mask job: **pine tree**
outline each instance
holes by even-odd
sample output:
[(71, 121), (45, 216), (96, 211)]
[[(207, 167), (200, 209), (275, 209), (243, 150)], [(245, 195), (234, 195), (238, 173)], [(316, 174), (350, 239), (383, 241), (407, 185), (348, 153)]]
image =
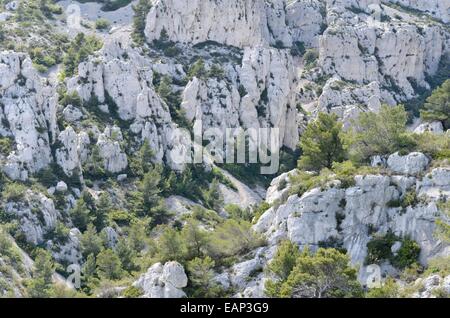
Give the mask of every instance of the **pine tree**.
[(118, 241), (118, 242), (115, 248), (115, 251), (119, 258), (121, 262), (123, 269), (129, 272), (133, 271), (137, 269), (135, 262), (136, 253), (133, 249), (129, 243), (127, 239), (123, 238)]
[(424, 120), (431, 121), (439, 121), (443, 123), (444, 129), (450, 129), (450, 79), (449, 79), (443, 83), (442, 86), (438, 87), (426, 101), (422, 110), (421, 111), (421, 116)]
[[(287, 277), (285, 270), (291, 268), (292, 262), (280, 262), (290, 266), (274, 266), (286, 278), (275, 282), (271, 281), (266, 283), (266, 292), (273, 297), (304, 298), (323, 298), (362, 297), (362, 289), (357, 279), (357, 270), (351, 267), (349, 257), (345, 254), (335, 249), (329, 249), (319, 248), (316, 253), (311, 253), (309, 249), (306, 249), (297, 256), (294, 266)], [(286, 259), (286, 252), (277, 253), (277, 256)], [(273, 259), (280, 264), (279, 258)], [(287, 245), (282, 248), (287, 248)]]
[(190, 219), (184, 226), (181, 232), (182, 238), (186, 245), (187, 251), (187, 258), (192, 259), (197, 257), (201, 257), (207, 252), (208, 242), (209, 242), (208, 233), (204, 230), (200, 228), (200, 224), (197, 220)]
[(107, 193), (102, 193), (99, 198), (94, 212), (93, 222), (98, 232), (102, 230), (107, 224), (108, 216), (109, 213), (113, 208), (110, 198), (109, 194)]
[(161, 236), (158, 241), (158, 250), (160, 258), (162, 262), (173, 261), (179, 261), (179, 262), (183, 261), (185, 254), (185, 246), (179, 232), (174, 229), (170, 227), (166, 226)]
[(87, 226), (87, 230), (83, 233), (80, 241), (81, 245), (82, 253), (85, 257), (91, 254), (95, 256), (99, 254), (103, 247), (102, 240), (98, 234), (97, 233), (96, 229), (92, 223)]
[(76, 227), (82, 232), (86, 231), (87, 226), (90, 222), (90, 213), (91, 213), (86, 203), (83, 198), (80, 198), (76, 203), (75, 207), (70, 211), (70, 215), (73, 223), (75, 227)]
[(192, 297), (196, 297), (209, 298), (218, 297), (222, 290), (218, 284), (218, 283), (213, 280), (215, 274), (213, 268), (214, 270), (215, 262), (208, 256), (204, 258), (196, 258), (187, 263), (187, 267), (189, 274), (189, 279), (192, 285), (193, 289)]
[(219, 186), (219, 182), (217, 178), (214, 178), (210, 185), (210, 187), (202, 192), (203, 200), (206, 207), (213, 210), (218, 211), (220, 210), (223, 204), (223, 199), (222, 199), (220, 190)]
[(27, 292), (30, 297), (35, 298), (46, 298), (51, 296), (53, 289), (52, 276), (54, 272), (54, 263), (50, 254), (50, 253), (42, 249), (37, 249), (33, 272), (32, 273), (32, 279), (28, 281), (27, 286)]
[(342, 162), (345, 158), (345, 154), (341, 137), (342, 129), (342, 124), (338, 120), (337, 116), (323, 113), (319, 113), (318, 119), (310, 123), (301, 137), (300, 146), (303, 153), (298, 166), (303, 169), (314, 170), (318, 171), (324, 168), (331, 168), (334, 161), (335, 162)]
[(122, 265), (120, 260), (117, 254), (113, 250), (109, 249), (105, 249), (98, 254), (96, 262), (97, 264), (97, 271), (99, 276), (104, 279), (113, 280), (120, 279), (122, 276)]
[(379, 113), (365, 112), (360, 114), (358, 119), (353, 122), (352, 129), (346, 135), (346, 142), (351, 158), (355, 161), (367, 161), (371, 156), (378, 155), (384, 155), (391, 154), (398, 151), (408, 151), (414, 148), (415, 142), (408, 133), (406, 125), (408, 117), (407, 113), (402, 105), (394, 107), (383, 105)]

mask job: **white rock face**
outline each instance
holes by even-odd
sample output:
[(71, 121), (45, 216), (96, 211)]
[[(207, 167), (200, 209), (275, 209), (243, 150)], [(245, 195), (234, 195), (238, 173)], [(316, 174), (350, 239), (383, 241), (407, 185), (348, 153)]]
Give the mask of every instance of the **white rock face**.
[[(341, 92), (330, 92), (329, 87), (325, 86), (323, 90), (324, 95), (319, 102), (320, 109), (335, 107), (341, 107), (340, 103), (349, 104), (351, 109), (354, 104), (372, 111), (373, 103), (379, 106), (380, 102), (394, 104), (413, 98), (416, 94), (416, 90), (421, 87), (425, 88), (429, 87), (425, 78), (437, 72), (441, 58), (448, 53), (449, 32), (441, 25), (436, 24), (432, 25), (428, 24), (425, 18), (384, 6), (379, 6), (380, 1), (352, 1), (329, 1), (327, 8), (327, 20), (328, 28), (320, 38), (318, 66), (329, 76), (338, 75), (341, 80), (349, 83), (342, 93), (343, 97), (338, 97)], [(372, 83), (377, 83), (379, 90), (374, 92), (372, 88), (366, 86)], [(428, 7), (428, 3), (422, 2), (429, 10), (435, 5), (436, 0)], [(373, 19), (378, 14), (386, 19)], [(414, 9), (416, 4), (405, 4)], [(351, 97), (355, 90), (357, 96)], [(375, 11), (380, 13), (370, 14)], [(397, 1), (405, 3), (409, 1)]]
[(419, 288), (419, 291), (411, 297), (418, 298), (436, 298), (435, 292), (441, 291), (447, 294), (447, 298), (450, 294), (450, 275), (443, 278), (438, 275), (432, 275), (425, 278), (420, 278), (413, 283), (415, 287)]
[(404, 6), (405, 7), (418, 10), (430, 15), (433, 17), (438, 19), (445, 23), (450, 23), (450, 3), (445, 0), (429, 0), (425, 1), (417, 0), (388, 0), (388, 2)]
[(19, 1), (11, 1), (5, 4), (5, 8), (6, 10), (15, 11), (19, 8)]
[(66, 175), (71, 176), (76, 172), (79, 173), (82, 169), (81, 165), (87, 158), (88, 148), (90, 141), (88, 134), (84, 131), (77, 134), (73, 128), (69, 126), (69, 127), (62, 131), (58, 137), (61, 147), (56, 150), (56, 160), (57, 164), (61, 167)]
[(285, 201), (289, 193), (290, 187), (290, 177), (296, 174), (296, 170), (282, 174), (276, 178), (272, 180), (269, 188), (267, 188), (265, 201), (270, 204), (272, 204), (277, 201)]
[(295, 85), (296, 77), (295, 66), (288, 51), (271, 48), (257, 47), (253, 48), (249, 47), (243, 50), (242, 62), (241, 66), (231, 65), (227, 70), (231, 82), (214, 78), (203, 80), (194, 77), (184, 89), (181, 107), (184, 111), (188, 120), (193, 122), (194, 126), (201, 126), (204, 132), (211, 128), (216, 129), (225, 136), (225, 129), (242, 127), (244, 129), (266, 127), (272, 127), (279, 128), (279, 143), (294, 150), (298, 142), (298, 133), (297, 112), (295, 108)]
[(396, 153), (388, 157), (387, 162), (389, 169), (396, 173), (411, 175), (415, 175), (421, 172), (425, 171), (430, 161), (423, 153), (414, 152), (404, 156), (399, 155), (399, 153)]
[(286, 17), (288, 26), (292, 29), (292, 38), (293, 42), (302, 42), (309, 47), (319, 47), (319, 36), (326, 21), (326, 12), (325, 5), (322, 1), (316, 0), (298, 0), (287, 3), (286, 10)]
[(99, 137), (97, 143), (99, 150), (100, 156), (102, 157), (105, 169), (112, 173), (119, 173), (123, 171), (128, 165), (128, 160), (126, 155), (123, 151), (120, 144), (122, 140), (122, 136), (120, 130), (120, 128), (116, 127), (111, 128), (107, 127), (103, 133)]
[(47, 243), (47, 248), (52, 251), (52, 254), (55, 260), (69, 264), (81, 264), (82, 260), (81, 245), (80, 240), (82, 233), (76, 228), (70, 229), (69, 235), (66, 242), (62, 245), (56, 245), (51, 241)]
[[(97, 57), (93, 57), (79, 65), (77, 76), (67, 81), (68, 91), (76, 91), (84, 101), (88, 101), (94, 96), (98, 101), (100, 110), (109, 112), (111, 117), (116, 117), (123, 121), (127, 121), (131, 131), (142, 141), (146, 139), (155, 153), (155, 161), (161, 162), (166, 152), (170, 151), (178, 142), (171, 137), (176, 126), (172, 121), (168, 107), (156, 93), (153, 84), (153, 67), (159, 66), (143, 56), (136, 50), (131, 47), (129, 32), (117, 32), (106, 40), (104, 46)], [(99, 144), (107, 151), (106, 166), (109, 171), (120, 172), (126, 167), (125, 160), (116, 142), (111, 142), (106, 135)], [(169, 64), (166, 68), (174, 72), (179, 71), (179, 67)], [(119, 160), (115, 164), (113, 160)], [(159, 69), (164, 68), (160, 65)]]
[[(440, 214), (436, 204), (437, 200), (450, 196), (450, 175), (447, 168), (439, 168), (434, 170), (422, 180), (403, 175), (393, 176), (371, 175), (355, 177), (355, 186), (343, 190), (338, 183), (334, 186), (324, 190), (317, 188), (305, 193), (300, 197), (296, 195), (289, 197), (286, 202), (278, 207), (272, 207), (263, 214), (253, 228), (257, 232), (265, 235), (270, 246), (276, 246), (280, 240), (289, 239), (301, 246), (309, 246), (314, 248), (325, 245), (331, 246), (340, 245), (347, 250), (354, 264), (363, 265), (367, 251), (366, 245), (374, 235), (369, 228), (376, 233), (381, 234), (391, 231), (399, 237), (408, 236), (420, 244), (421, 248), (420, 260), (424, 265), (429, 258), (439, 255), (450, 255), (450, 246), (441, 242), (434, 236), (435, 220)], [(390, 202), (401, 200), (408, 191), (416, 191), (418, 197), (424, 198), (426, 203), (420, 203), (414, 206), (403, 208), (391, 207)], [(424, 171), (428, 163), (423, 165), (415, 163), (410, 160), (403, 164), (397, 173), (414, 174)], [(360, 277), (362, 281), (366, 274), (364, 265), (360, 271)], [(392, 247), (395, 253), (399, 248), (398, 244)]]
[(417, 184), (417, 190), (416, 190), (419, 194), (419, 196), (424, 195), (433, 199), (438, 200), (442, 195), (445, 197), (450, 195), (450, 168), (448, 167), (434, 169), (421, 180)]
[[(371, 82), (366, 85), (351, 84), (341, 80), (339, 76), (335, 76), (327, 81), (318, 100), (318, 110), (324, 112), (331, 108), (331, 111), (339, 116), (344, 121), (344, 128), (351, 126), (351, 119), (356, 119), (361, 111), (367, 111), (378, 112), (381, 106), (383, 99), (379, 84), (377, 81)], [(361, 107), (361, 105), (365, 105), (366, 107)]]
[(265, 1), (261, 0), (228, 1), (224, 0), (212, 1), (190, 0), (175, 0), (163, 1), (159, 0), (155, 2), (147, 17), (145, 32), (148, 41), (159, 39), (163, 28), (167, 33), (169, 39), (176, 42), (190, 43), (195, 44), (207, 41), (214, 41), (222, 44), (239, 47), (263, 45), (280, 41), (285, 45), (290, 45), (291, 39), (285, 23), (284, 1), (278, 0)]
[(55, 208), (53, 200), (40, 193), (35, 193), (28, 189), (24, 195), (24, 198), (17, 202), (6, 202), (4, 205), (5, 212), (9, 214), (19, 221), (20, 230), (22, 231), (25, 236), (28, 243), (35, 245), (37, 245), (44, 242), (44, 235), (54, 229), (56, 225), (56, 222), (60, 216), (59, 212)]
[(49, 131), (55, 137), (56, 128), (56, 106), (57, 100), (54, 89), (44, 83), (32, 66), (31, 60), (23, 54), (5, 51), (0, 53), (0, 104), (4, 106), (0, 109), (1, 127), (0, 131), (2, 135), (8, 135), (13, 137), (16, 144), (14, 151), (7, 157), (3, 170), (10, 178), (25, 180), (28, 176), (27, 172), (36, 172), (50, 164), (51, 158)]
[(134, 287), (141, 288), (144, 292), (143, 298), (183, 298), (187, 296), (181, 289), (187, 286), (188, 279), (182, 266), (176, 262), (169, 262), (165, 264), (157, 263), (150, 267), (147, 272), (140, 277), (137, 281), (133, 283)]
[(63, 111), (63, 115), (66, 121), (67, 121), (70, 123), (74, 123), (78, 121), (83, 118), (83, 114), (80, 109), (77, 108), (71, 105), (68, 105)]
[(244, 50), (243, 62), (240, 72), (240, 80), (247, 93), (241, 100), (240, 118), (245, 128), (256, 128), (259, 119), (261, 122), (261, 127), (266, 127), (265, 122), (271, 127), (279, 128), (280, 132), (280, 144), (287, 146), (289, 148), (294, 149), (298, 143), (298, 135), (297, 112), (295, 108), (295, 83), (297, 75), (295, 71), (295, 67), (291, 57), (286, 50), (256, 48)]
[(429, 122), (421, 124), (417, 127), (414, 129), (414, 133), (423, 134), (421, 133), (429, 132), (437, 134), (441, 134), (445, 131), (441, 122), (433, 121), (435, 122)]

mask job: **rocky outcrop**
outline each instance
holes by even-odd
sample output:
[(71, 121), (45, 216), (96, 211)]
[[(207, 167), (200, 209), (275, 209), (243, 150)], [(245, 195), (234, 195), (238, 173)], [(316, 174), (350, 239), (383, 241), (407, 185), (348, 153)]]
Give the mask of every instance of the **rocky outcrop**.
[(414, 10), (422, 12), (428, 14), (437, 19), (445, 23), (450, 23), (450, 5), (447, 1), (435, 0), (429, 0), (425, 1), (417, 0), (386, 0), (385, 3), (391, 3), (396, 4), (402, 6), (406, 10), (414, 11)]
[(123, 142), (123, 139), (120, 128), (116, 127), (111, 128), (107, 127), (104, 132), (100, 134), (97, 142), (97, 146), (99, 150), (100, 155), (103, 160), (104, 167), (106, 171), (113, 173), (118, 173), (124, 170), (128, 166), (128, 162), (127, 155), (123, 151), (120, 143)]
[(74, 228), (69, 231), (69, 235), (62, 244), (59, 242), (47, 241), (46, 248), (51, 251), (53, 256), (55, 260), (61, 263), (70, 265), (75, 264), (82, 264), (82, 260), (81, 245), (80, 241), (82, 233), (76, 228)]
[(195, 78), (188, 83), (183, 93), (183, 100), (181, 107), (184, 111), (188, 120), (193, 122), (194, 126), (201, 122), (204, 131), (210, 128), (214, 128), (225, 135), (225, 129), (242, 127), (243, 129), (265, 127), (275, 127), (280, 129), (280, 143), (294, 150), (298, 142), (298, 124), (297, 111), (295, 107), (295, 85), (296, 79), (295, 66), (288, 51), (271, 48), (256, 47), (254, 48), (246, 48), (243, 53), (241, 65), (230, 65), (229, 72), (227, 79), (219, 80), (215, 78), (201, 79)]
[(286, 6), (286, 20), (287, 24), (291, 29), (291, 34), (293, 43), (298, 42), (304, 43), (308, 47), (312, 47), (317, 48), (319, 45), (319, 37), (326, 25), (326, 11), (325, 2), (318, 0), (299, 0), (288, 2)]
[[(450, 37), (448, 32), (444, 26), (437, 23), (429, 24), (426, 18), (414, 15), (411, 11), (400, 11), (380, 4), (380, 1), (367, 1), (367, 5), (360, 1), (345, 1), (329, 1), (327, 8), (327, 19), (328, 27), (320, 38), (318, 65), (325, 74), (333, 78), (326, 83), (318, 103), (320, 111), (336, 107), (343, 118), (352, 117), (345, 113), (356, 113), (362, 110), (375, 110), (380, 103), (395, 104), (415, 97), (421, 88), (428, 88), (427, 77), (436, 73), (440, 62), (449, 52), (448, 42)], [(338, 91), (333, 91), (333, 85), (336, 81), (336, 74), (338, 80), (344, 81)]]
[(150, 267), (147, 272), (140, 277), (137, 281), (133, 283), (133, 286), (142, 289), (144, 293), (142, 297), (145, 298), (183, 298), (187, 296), (182, 290), (185, 286), (186, 288), (188, 280), (183, 268), (183, 266), (176, 262), (169, 262), (165, 264), (157, 263)]
[(6, 202), (4, 205), (4, 211), (13, 218), (18, 220), (21, 233), (25, 236), (27, 242), (31, 244), (36, 245), (43, 243), (45, 234), (53, 230), (60, 215), (58, 211), (55, 208), (53, 200), (40, 193), (35, 193), (31, 190), (27, 190), (22, 199), (13, 201)]
[[(105, 42), (103, 49), (99, 52), (97, 57), (92, 57), (86, 62), (81, 63), (78, 68), (78, 75), (67, 81), (68, 90), (77, 92), (84, 101), (90, 103), (106, 116), (125, 123), (139, 142), (147, 141), (155, 153), (155, 161), (161, 162), (164, 156), (170, 157), (169, 151), (180, 146), (179, 140), (174, 137), (174, 131), (177, 126), (172, 120), (167, 104), (158, 96), (153, 85), (153, 68), (166, 72), (180, 72), (179, 68), (171, 64), (158, 65), (152, 64), (151, 60), (143, 56), (135, 49), (131, 47), (129, 32), (123, 31), (116, 33)], [(104, 133), (100, 138), (98, 146), (105, 148), (105, 168), (111, 172), (121, 172), (126, 166), (126, 160), (116, 142), (112, 142)], [(168, 162), (173, 168), (177, 168), (175, 164), (169, 161)]]
[(414, 129), (414, 133), (423, 134), (421, 133), (429, 132), (437, 134), (441, 134), (445, 131), (444, 130), (442, 123), (438, 121), (433, 121), (435, 122), (426, 122), (419, 125)]
[(34, 173), (47, 166), (51, 161), (51, 155), (50, 146), (51, 140), (50, 136), (55, 136), (57, 130), (56, 123), (56, 111), (57, 99), (54, 89), (43, 81), (33, 67), (31, 59), (24, 54), (6, 51), (0, 53), (0, 106), (0, 116), (1, 120), (0, 127), (0, 134), (5, 137), (10, 136), (14, 139), (15, 145), (14, 149), (4, 161), (3, 170), (11, 179), (27, 180), (29, 173)]
[[(254, 227), (255, 231), (265, 234), (270, 246), (276, 246), (280, 240), (288, 239), (302, 247), (307, 246), (314, 248), (325, 246), (344, 247), (348, 252), (353, 263), (361, 266), (360, 278), (363, 282), (366, 274), (364, 264), (367, 252), (367, 244), (374, 235), (391, 232), (400, 237), (409, 237), (418, 242), (421, 248), (420, 260), (424, 265), (429, 258), (439, 255), (450, 255), (450, 247), (437, 239), (434, 235), (435, 221), (440, 214), (437, 202), (449, 196), (450, 179), (447, 168), (433, 169), (423, 180), (407, 175), (412, 174), (424, 173), (429, 160), (421, 154), (414, 153), (397, 162), (393, 167), (399, 175), (390, 176), (378, 175), (355, 176), (355, 186), (343, 189), (338, 182), (334, 182), (326, 189), (315, 188), (300, 196), (294, 195), (289, 197), (285, 203), (271, 208), (262, 215)], [(400, 203), (408, 192), (413, 192), (420, 198), (418, 202), (406, 207)], [(416, 160), (423, 157), (424, 161)]]
[(411, 296), (417, 298), (436, 298), (440, 293), (440, 296), (447, 295), (447, 298), (450, 294), (450, 275), (443, 278), (439, 275), (432, 275), (427, 277), (418, 279), (412, 284), (418, 291)]
[(60, 146), (55, 152), (56, 162), (63, 170), (67, 176), (71, 176), (75, 173), (78, 173), (82, 171), (81, 167), (83, 162), (87, 159), (88, 153), (88, 147), (90, 143), (90, 139), (87, 133), (83, 131), (78, 133), (70, 126), (63, 131), (62, 131), (58, 137), (58, 139)]
[(195, 44), (208, 41), (212, 41), (227, 45), (241, 47), (274, 44), (279, 40), (285, 45), (290, 45), (291, 39), (285, 24), (285, 19), (284, 1), (280, 0), (265, 1), (261, 0), (248, 0), (231, 2), (223, 0), (214, 1), (186, 0), (177, 0), (163, 1), (159, 0), (155, 2), (147, 17), (145, 32), (148, 41), (159, 39), (164, 29), (170, 41)]
[(407, 175), (416, 175), (421, 172), (425, 171), (430, 161), (424, 154), (416, 152), (403, 156), (398, 153), (396, 153), (388, 157), (387, 161), (387, 165), (390, 170), (396, 173)]

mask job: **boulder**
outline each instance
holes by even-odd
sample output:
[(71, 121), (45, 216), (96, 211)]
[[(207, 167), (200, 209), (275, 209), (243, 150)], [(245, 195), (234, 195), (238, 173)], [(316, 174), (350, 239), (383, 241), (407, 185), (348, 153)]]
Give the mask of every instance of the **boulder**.
[(133, 286), (142, 289), (144, 293), (143, 298), (183, 298), (187, 296), (181, 289), (187, 286), (188, 279), (184, 271), (183, 266), (176, 262), (169, 262), (165, 264), (157, 263), (151, 266), (145, 274), (141, 275), (139, 279), (133, 283)]
[(425, 171), (429, 164), (430, 160), (422, 153), (414, 152), (403, 156), (398, 153), (396, 153), (388, 157), (387, 161), (387, 165), (389, 169), (393, 171), (394, 173), (398, 173), (408, 175), (416, 175)]
[(55, 190), (58, 192), (63, 193), (67, 192), (68, 188), (67, 184), (63, 181), (59, 181), (56, 186)]
[(414, 133), (423, 134), (421, 133), (429, 132), (437, 134), (441, 134), (445, 131), (444, 130), (442, 123), (438, 121), (433, 121), (435, 122), (429, 122), (421, 124), (417, 127), (414, 129)]

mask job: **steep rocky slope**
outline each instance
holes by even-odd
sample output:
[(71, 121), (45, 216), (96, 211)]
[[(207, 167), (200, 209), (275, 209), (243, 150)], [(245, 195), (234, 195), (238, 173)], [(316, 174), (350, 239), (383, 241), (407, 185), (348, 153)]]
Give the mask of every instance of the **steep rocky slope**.
[[(143, 146), (149, 145), (152, 164), (164, 166), (163, 180), (173, 184), (155, 194), (164, 198), (165, 209), (172, 212), (167, 223), (181, 227), (186, 224), (186, 216), (195, 215), (202, 206), (215, 211), (211, 221), (202, 219), (201, 227), (213, 232), (215, 221), (230, 218), (225, 206), (232, 203), (252, 214), (263, 201), (267, 208), (251, 228), (266, 240), (266, 244), (236, 257), (233, 264), (223, 264), (214, 270), (215, 281), (234, 296), (264, 296), (264, 282), (271, 278), (265, 271), (281, 240), (288, 239), (300, 246), (345, 248), (353, 265), (359, 265), (359, 280), (364, 285), (367, 281), (367, 244), (375, 237), (392, 232), (398, 239), (395, 249), (401, 248), (401, 239), (407, 237), (420, 244), (420, 264), (426, 267), (429, 259), (450, 255), (450, 246), (435, 236), (436, 220), (442, 218), (440, 204), (448, 199), (450, 191), (449, 161), (435, 160), (422, 153), (388, 154), (386, 158), (374, 158), (381, 166), (377, 173), (354, 176), (354, 184), (349, 186), (332, 179), (326, 187), (317, 187), (299, 195), (291, 193), (292, 177), (298, 172), (291, 163), (282, 162), (283, 168), (268, 187), (231, 167), (212, 163), (207, 153), (197, 178), (204, 182), (201, 189), (193, 180), (191, 166), (174, 160), (174, 155), (188, 148), (192, 131), (214, 129), (223, 132), (228, 128), (279, 128), (279, 144), (284, 153), (296, 156), (300, 138), (306, 126), (320, 112), (336, 113), (348, 129), (361, 111), (377, 112), (382, 104), (395, 105), (403, 102), (414, 113), (413, 102), (422, 98), (449, 76), (450, 54), (449, 7), (445, 1), (382, 0), (242, 0), (154, 0), (148, 9), (140, 13), (142, 30), (137, 31), (129, 19), (130, 7), (121, 8), (128, 16), (108, 32), (95, 27), (94, 13), (83, 14), (81, 26), (63, 40), (58, 28), (67, 26), (67, 14), (54, 8), (48, 19), (48, 32), (43, 32), (39, 20), (30, 19), (34, 31), (27, 35), (17, 31), (23, 24), (19, 16), (30, 11), (25, 1), (0, 1), (3, 22), (0, 26), (0, 117), (2, 188), (0, 222), (14, 225), (11, 232), (19, 245), (32, 255), (37, 247), (47, 249), (60, 266), (58, 270), (65, 276), (67, 264), (88, 264), (83, 239), (87, 231), (73, 215), (88, 193), (87, 209), (92, 209), (105, 193), (113, 204), (107, 225), (96, 226), (105, 246), (114, 250), (118, 240), (129, 238), (129, 227), (140, 219), (149, 220), (130, 210), (143, 178), (136, 170), (136, 161)], [(116, 293), (132, 285), (145, 297), (183, 297), (192, 292), (184, 268), (172, 259), (157, 259), (152, 256), (143, 258), (138, 279), (133, 268)], [(59, 43), (65, 55), (43, 71), (33, 44), (36, 38), (46, 44)], [(85, 48), (75, 36), (80, 31), (101, 39), (101, 49)], [(27, 295), (15, 268), (7, 283), (15, 295)], [(422, 123), (417, 118), (416, 133), (428, 131), (444, 133), (442, 122)], [(202, 194), (176, 190), (188, 170), (191, 175), (189, 187)], [(214, 184), (211, 179), (218, 180), (222, 200), (204, 195)], [(385, 261), (380, 269), (389, 276), (398, 277), (399, 270)], [(441, 277), (429, 286), (448, 285), (448, 278)], [(148, 235), (155, 243), (161, 234), (157, 228)], [(430, 287), (417, 296), (430, 296)], [(416, 199), (413, 203), (404, 201), (412, 194)], [(31, 276), (29, 267), (24, 273), (25, 280)], [(88, 52), (77, 52), (75, 43)], [(0, 295), (8, 293), (0, 283)], [(0, 253), (0, 266), (7, 263)], [(0, 279), (6, 274), (1, 266)], [(92, 6), (82, 5), (82, 11)]]

